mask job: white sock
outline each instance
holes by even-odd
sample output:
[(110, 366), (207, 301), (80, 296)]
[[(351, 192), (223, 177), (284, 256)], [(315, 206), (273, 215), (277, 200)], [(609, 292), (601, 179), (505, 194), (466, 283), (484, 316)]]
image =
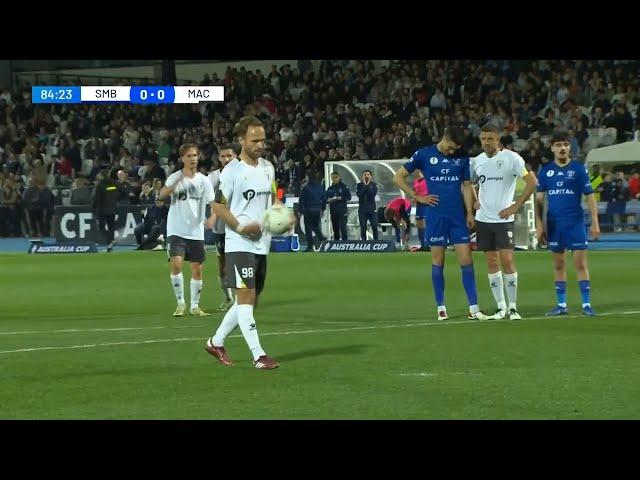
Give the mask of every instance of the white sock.
[(446, 314), (446, 307), (444, 306), (438, 306), (437, 308), (437, 312), (439, 313), (441, 312), (445, 312)]
[(238, 307), (237, 302), (227, 311), (220, 325), (211, 340), (214, 346), (223, 346), (226, 338), (235, 328), (238, 324)]
[(469, 308), (470, 313), (472, 313), (474, 314), (479, 312), (479, 306), (476, 304), (472, 305), (470, 305)]
[(197, 280), (191, 279), (190, 285), (191, 305), (191, 310), (199, 305), (199, 301), (203, 285), (203, 280)]
[(250, 349), (255, 362), (261, 355), (266, 355), (260, 344), (253, 314), (253, 305), (242, 304), (237, 306), (237, 316), (239, 325), (246, 342)]
[(184, 298), (184, 294), (183, 290), (184, 288), (183, 284), (184, 282), (182, 273), (175, 275), (170, 275), (170, 277), (176, 299), (178, 304), (185, 304)]
[(517, 271), (512, 274), (505, 274), (503, 275), (507, 296), (509, 303), (509, 309), (516, 309), (517, 296), (518, 276)]
[(504, 293), (504, 287), (502, 273), (503, 272), (499, 271), (495, 273), (489, 273), (488, 276), (490, 287), (498, 308), (498, 309), (502, 310), (506, 310), (507, 305), (506, 305)]
[(228, 301), (232, 300), (232, 299), (229, 294), (229, 289), (224, 286), (224, 277), (219, 277), (220, 287), (223, 292), (226, 301)]

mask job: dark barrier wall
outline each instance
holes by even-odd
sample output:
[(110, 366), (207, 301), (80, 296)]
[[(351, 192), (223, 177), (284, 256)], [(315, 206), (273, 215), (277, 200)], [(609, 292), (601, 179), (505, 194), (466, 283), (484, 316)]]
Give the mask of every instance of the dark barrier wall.
[[(82, 243), (87, 241), (105, 244), (104, 240), (98, 229), (97, 220), (96, 220), (90, 206), (56, 206), (54, 214), (53, 225), (56, 241), (60, 243)], [(118, 244), (136, 244), (134, 233), (135, 226), (141, 222), (146, 210), (151, 205), (127, 205), (116, 207), (115, 238)]]

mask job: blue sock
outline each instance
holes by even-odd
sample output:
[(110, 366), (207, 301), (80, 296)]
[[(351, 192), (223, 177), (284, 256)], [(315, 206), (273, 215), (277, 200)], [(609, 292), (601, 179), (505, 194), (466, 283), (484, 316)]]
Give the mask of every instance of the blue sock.
[(585, 304), (590, 304), (590, 281), (588, 280), (582, 280), (580, 281), (579, 282), (579, 288), (581, 293), (583, 306)]
[(461, 266), (462, 274), (462, 280), (464, 288), (465, 289), (469, 305), (477, 305), (478, 302), (477, 297), (477, 291), (474, 273), (474, 269), (473, 264)]
[(420, 242), (421, 247), (425, 247), (426, 245), (425, 229), (423, 228), (419, 228), (418, 231), (418, 235)]
[(443, 272), (444, 266), (432, 265), (432, 283), (435, 296), (435, 299), (437, 306), (444, 306), (444, 297), (445, 281)]
[(566, 281), (556, 281), (555, 283), (555, 287), (557, 299), (559, 305), (561, 304), (565, 306), (566, 306)]
[(395, 236), (396, 242), (398, 242), (399, 243), (401, 239), (400, 236), (400, 230), (397, 228), (395, 228)]

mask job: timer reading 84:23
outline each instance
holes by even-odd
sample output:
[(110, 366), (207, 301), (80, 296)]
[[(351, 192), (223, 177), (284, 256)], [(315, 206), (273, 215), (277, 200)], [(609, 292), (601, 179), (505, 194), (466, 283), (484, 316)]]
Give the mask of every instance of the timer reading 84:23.
[(80, 87), (58, 86), (32, 86), (32, 103), (80, 103), (81, 92)]

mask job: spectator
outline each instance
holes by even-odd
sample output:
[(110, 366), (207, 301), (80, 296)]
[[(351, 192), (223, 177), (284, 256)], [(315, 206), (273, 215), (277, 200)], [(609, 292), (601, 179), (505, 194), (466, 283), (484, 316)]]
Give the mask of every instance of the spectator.
[(2, 200), (0, 216), (0, 236), (18, 237), (20, 233), (19, 214), (19, 204), (20, 202), (19, 193), (15, 187), (14, 182), (12, 178), (8, 178), (4, 182), (2, 190)]
[(36, 179), (37, 182), (46, 183), (48, 178), (47, 168), (42, 160), (38, 158), (34, 160), (33, 165), (33, 169), (31, 173)]
[(154, 191), (152, 188), (152, 183), (149, 181), (143, 181), (141, 188), (141, 192), (139, 196), (139, 203), (144, 204), (148, 204), (153, 202), (155, 198)]
[(434, 111), (438, 110), (443, 111), (446, 107), (446, 98), (441, 88), (437, 87), (435, 91), (430, 100), (430, 106), (433, 112)]
[(139, 161), (143, 162), (147, 160), (151, 160), (156, 159), (157, 155), (155, 151), (155, 146), (145, 137), (140, 138), (140, 144), (139, 148), (137, 152), (137, 157)]
[(125, 146), (120, 149), (118, 164), (123, 171), (127, 173), (127, 175), (137, 175), (137, 171), (139, 170), (139, 164), (136, 159), (131, 156), (130, 152)]
[(29, 186), (25, 191), (23, 195), (23, 200), (27, 215), (30, 228), (29, 232), (31, 236), (38, 237), (42, 237), (49, 236), (49, 228), (54, 206), (54, 200), (53, 195), (46, 185), (34, 177), (30, 177)]
[(56, 183), (61, 184), (66, 184), (71, 183), (75, 175), (71, 162), (68, 156), (63, 155), (60, 157), (54, 157), (54, 173), (56, 176)]
[(91, 189), (89, 186), (89, 181), (85, 178), (79, 177), (74, 180), (71, 190), (70, 199), (70, 205), (91, 205)]
[(117, 202), (118, 205), (128, 205), (137, 203), (136, 194), (134, 187), (130, 183), (127, 172), (123, 170), (117, 170), (117, 189), (118, 193)]
[(640, 173), (634, 169), (632, 173), (628, 183), (629, 193), (631, 199), (640, 199)]
[(593, 110), (592, 120), (591, 124), (593, 128), (599, 128), (604, 127), (604, 125), (606, 118), (604, 111), (602, 107), (594, 107)]
[(170, 202), (170, 198), (163, 200), (158, 200), (159, 193), (163, 183), (160, 179), (155, 179), (153, 183), (153, 189), (147, 181), (143, 184), (140, 196), (140, 203), (151, 204), (148, 208), (142, 222), (135, 227), (134, 232), (138, 245), (139, 250), (153, 248), (159, 245), (157, 242), (166, 238), (166, 224)]
[(410, 135), (406, 144), (405, 157), (409, 157), (416, 151), (421, 148), (430, 144), (427, 139), (423, 136), (421, 127), (416, 127)]
[(616, 130), (616, 143), (621, 143), (627, 141), (627, 135), (633, 135), (633, 119), (627, 110), (624, 104), (618, 103), (615, 107), (613, 115), (605, 120), (605, 126), (615, 128)]
[(367, 154), (364, 149), (364, 144), (359, 142), (356, 146), (356, 151), (352, 157), (351, 156), (351, 160), (369, 160), (369, 156)]
[(82, 160), (81, 155), (80, 148), (77, 142), (72, 138), (69, 141), (69, 147), (66, 153), (72, 168), (74, 172), (82, 172)]
[(144, 165), (139, 172), (140, 177), (143, 182), (148, 181), (153, 181), (153, 179), (158, 178), (164, 182), (166, 179), (166, 174), (163, 168), (158, 165), (157, 159), (153, 158), (145, 160)]
[(110, 137), (106, 148), (107, 152), (111, 159), (116, 159), (123, 145), (123, 142), (116, 129), (110, 129)]
[(610, 111), (612, 106), (610, 101), (606, 98), (604, 89), (600, 89), (597, 93), (597, 98), (594, 102), (592, 106), (593, 110), (599, 109), (606, 115)]

